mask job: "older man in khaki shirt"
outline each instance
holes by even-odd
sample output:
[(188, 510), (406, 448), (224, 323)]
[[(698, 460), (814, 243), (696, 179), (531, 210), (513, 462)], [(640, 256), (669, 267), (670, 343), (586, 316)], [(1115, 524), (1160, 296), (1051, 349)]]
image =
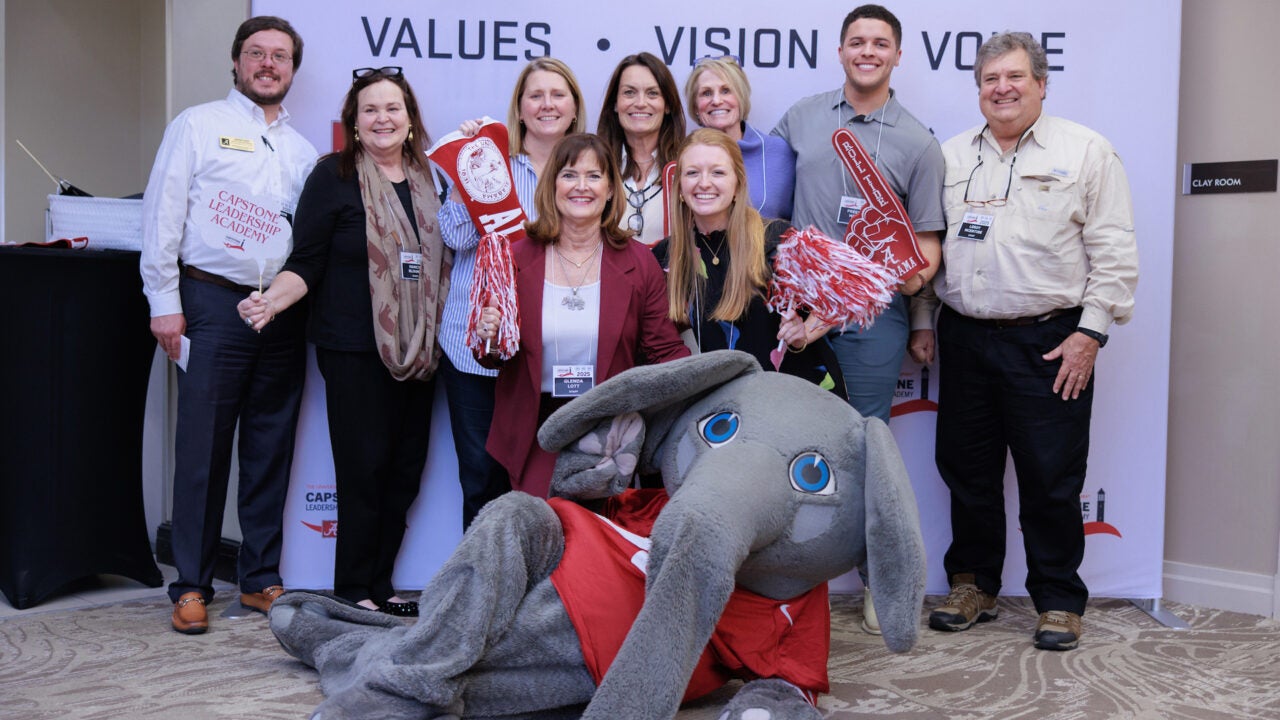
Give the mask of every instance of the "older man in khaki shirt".
[(1132, 315), (1137, 277), (1137, 257), (1129, 185), (1120, 159), (1104, 137), (1076, 123), (1041, 113), (1049, 69), (1043, 48), (1026, 32), (995, 35), (980, 48), (974, 70), (985, 124), (962, 133), (943, 145), (946, 168), (944, 200), (948, 226), (936, 292), (944, 304), (938, 328), (939, 350), (943, 358), (936, 446), (937, 466), (951, 493), (953, 540), (943, 562), (953, 590), (930, 616), (931, 628), (956, 631), (995, 617), (1006, 545), (1003, 486), (1006, 452), (1012, 450), (1018, 482), (1020, 520), (1028, 564), (1026, 586), (1040, 615), (1033, 638), (1038, 649), (1067, 650), (1078, 644), (1088, 590), (1078, 573), (1085, 546), (1079, 500), (1086, 473), (1095, 358), (1112, 323), (1125, 323)]

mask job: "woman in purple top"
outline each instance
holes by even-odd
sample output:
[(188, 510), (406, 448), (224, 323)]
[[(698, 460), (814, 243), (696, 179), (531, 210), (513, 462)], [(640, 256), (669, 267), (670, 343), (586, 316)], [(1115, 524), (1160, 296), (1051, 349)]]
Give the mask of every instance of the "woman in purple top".
[(790, 221), (791, 217), (795, 179), (795, 155), (784, 139), (760, 131), (746, 123), (750, 107), (750, 84), (743, 70), (733, 56), (702, 59), (696, 64), (685, 85), (686, 102), (693, 118), (701, 126), (723, 131), (738, 143), (745, 163), (749, 196), (752, 204), (763, 218), (778, 218)]

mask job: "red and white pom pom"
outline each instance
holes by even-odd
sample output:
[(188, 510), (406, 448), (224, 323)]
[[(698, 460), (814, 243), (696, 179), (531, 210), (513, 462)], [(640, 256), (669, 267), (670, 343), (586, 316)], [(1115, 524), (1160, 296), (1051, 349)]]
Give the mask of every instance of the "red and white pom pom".
[[(505, 234), (492, 233), (482, 236), (478, 245), (469, 301), (470, 305), (465, 341), (465, 345), (477, 355), (487, 355), (495, 347), (500, 360), (509, 360), (517, 353), (520, 340), (519, 331), (518, 305), (516, 296), (514, 263), (511, 252), (509, 240)], [(480, 338), (478, 331), (482, 309), (489, 306), (495, 306), (501, 313), (501, 320), (495, 336), (490, 342)]]
[(885, 267), (865, 257), (850, 246), (830, 239), (815, 228), (811, 227), (805, 230), (790, 230), (782, 238), (776, 253), (769, 300), (770, 309), (779, 313), (791, 308), (805, 308), (824, 323), (846, 327), (852, 324), (865, 329), (871, 327), (876, 317), (888, 307), (900, 281)]

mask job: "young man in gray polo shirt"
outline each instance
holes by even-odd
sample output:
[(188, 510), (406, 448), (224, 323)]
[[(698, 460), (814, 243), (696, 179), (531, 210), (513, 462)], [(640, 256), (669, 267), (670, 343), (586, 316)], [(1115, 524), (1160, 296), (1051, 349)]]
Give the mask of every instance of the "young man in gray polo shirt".
[[(891, 404), (908, 341), (909, 325), (906, 295), (918, 293), (938, 270), (941, 254), (940, 231), (947, 228), (941, 198), (945, 167), (939, 144), (928, 129), (908, 112), (890, 88), (890, 78), (901, 57), (901, 24), (892, 13), (880, 5), (862, 5), (845, 16), (838, 55), (846, 77), (842, 87), (799, 100), (784, 116), (772, 132), (786, 140), (797, 155), (793, 224), (801, 229), (812, 225), (833, 239), (844, 239), (848, 222), (865, 201), (832, 146), (832, 134), (841, 127), (851, 129), (903, 203), (929, 266), (903, 283), (889, 308), (867, 331), (834, 329), (829, 334), (847, 384), (851, 405), (863, 415), (889, 421)], [(868, 609), (863, 627), (870, 632), (877, 630), (873, 611)], [(811, 340), (827, 330), (811, 319)]]

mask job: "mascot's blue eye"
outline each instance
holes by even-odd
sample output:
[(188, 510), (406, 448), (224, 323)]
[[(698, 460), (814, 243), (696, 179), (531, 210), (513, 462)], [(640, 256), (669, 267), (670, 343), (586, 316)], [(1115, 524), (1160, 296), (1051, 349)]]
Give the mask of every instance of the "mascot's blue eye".
[(717, 447), (729, 441), (737, 434), (740, 424), (740, 418), (736, 413), (724, 411), (712, 415), (702, 420), (699, 424), (699, 430), (702, 437), (711, 447)]
[(792, 462), (790, 468), (790, 480), (793, 487), (803, 493), (822, 495), (832, 495), (835, 491), (836, 485), (830, 466), (823, 456), (814, 452), (809, 452), (796, 457)]

